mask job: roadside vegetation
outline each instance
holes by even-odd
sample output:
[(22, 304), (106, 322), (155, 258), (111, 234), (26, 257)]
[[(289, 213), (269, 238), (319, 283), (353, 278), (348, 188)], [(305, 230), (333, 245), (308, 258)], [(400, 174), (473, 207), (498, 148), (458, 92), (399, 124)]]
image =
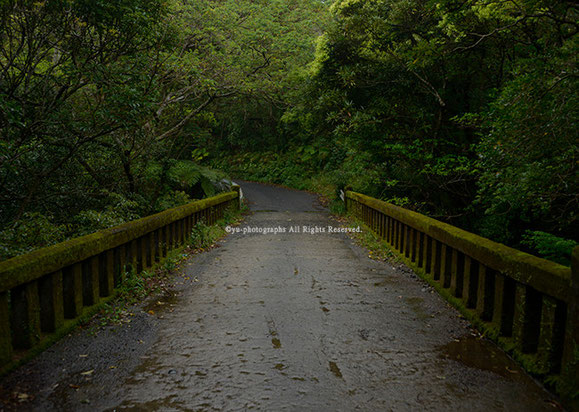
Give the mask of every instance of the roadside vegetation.
[(211, 195), (223, 189), (220, 181), (229, 176), (271, 182), (320, 192), (332, 199), (345, 187), (412, 209), (514, 247), (568, 264), (569, 252), (578, 241), (577, 102), (578, 5), (570, 1), (540, 1), (354, 0), (224, 0), (21, 1), (0, 0), (0, 260)]
[(318, 38), (315, 56), (303, 76), (302, 83), (275, 128), (280, 137), (256, 150), (252, 149), (253, 135), (238, 143), (225, 159), (220, 150), (213, 163), (235, 175), (310, 189), (324, 182), (336, 190), (346, 187), (420, 212), (500, 242), (568, 265), (570, 252), (578, 239), (577, 212), (579, 208), (577, 164), (578, 78), (577, 4), (570, 2), (477, 0), (472, 2), (387, 0), (381, 1), (337, 0), (329, 7), (330, 20), (323, 35)]
[(226, 174), (201, 164), (214, 148), (209, 144), (218, 134), (226, 139), (249, 134), (244, 125), (255, 125), (255, 113), (263, 114), (257, 121), (275, 124), (285, 109), (284, 96), (292, 81), (312, 57), (314, 40), (321, 32), (323, 3), (308, 0), (252, 2), (197, 0), (193, 1), (125, 0), (116, 2), (75, 0), (55, 1), (2, 0), (0, 13), (0, 260), (81, 235), (128, 221), (214, 194), (224, 188), (220, 183)]

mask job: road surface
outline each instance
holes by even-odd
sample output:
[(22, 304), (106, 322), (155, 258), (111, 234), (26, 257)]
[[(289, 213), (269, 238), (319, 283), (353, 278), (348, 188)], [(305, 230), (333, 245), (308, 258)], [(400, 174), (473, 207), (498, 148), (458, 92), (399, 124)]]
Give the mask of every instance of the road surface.
[[(135, 314), (129, 324), (101, 329), (88, 328), (74, 333), (4, 379), (0, 393), (5, 409), (50, 410), (154, 410), (173, 411), (251, 410), (336, 411), (365, 410), (395, 411), (414, 410), (523, 411), (554, 410), (549, 395), (494, 345), (475, 336), (464, 319), (410, 270), (370, 260), (366, 251), (354, 245), (345, 234), (328, 233), (328, 227), (339, 226), (311, 194), (248, 182), (241, 184), (253, 212), (239, 229), (258, 231), (286, 228), (285, 233), (233, 233), (223, 240), (220, 247), (193, 258), (177, 276), (173, 294), (134, 309)], [(327, 233), (304, 233), (303, 227), (323, 228)]]

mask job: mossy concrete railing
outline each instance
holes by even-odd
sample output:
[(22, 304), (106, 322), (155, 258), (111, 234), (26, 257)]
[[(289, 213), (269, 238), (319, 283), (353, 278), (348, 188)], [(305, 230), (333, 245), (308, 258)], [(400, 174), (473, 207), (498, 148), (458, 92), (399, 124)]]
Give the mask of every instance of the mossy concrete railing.
[(365, 222), (377, 235), (383, 239), (413, 267), (450, 294), (454, 298), (498, 340), (514, 353), (531, 372), (541, 375), (563, 375), (567, 383), (577, 388), (578, 377), (579, 333), (579, 246), (573, 252), (571, 268), (527, 254), (417, 213), (349, 190), (345, 195), (346, 210)]
[(239, 208), (239, 186), (234, 186), (233, 191), (178, 207), (147, 217), (88, 235), (70, 240), (1, 262), (0, 267), (0, 369), (27, 350), (38, 345), (60, 331), (67, 323), (81, 316), (104, 299), (112, 295), (115, 288), (123, 282), (125, 274), (131, 271), (139, 272), (165, 257), (170, 249), (183, 245), (188, 239), (195, 224), (199, 222), (212, 224), (222, 217), (228, 207)]

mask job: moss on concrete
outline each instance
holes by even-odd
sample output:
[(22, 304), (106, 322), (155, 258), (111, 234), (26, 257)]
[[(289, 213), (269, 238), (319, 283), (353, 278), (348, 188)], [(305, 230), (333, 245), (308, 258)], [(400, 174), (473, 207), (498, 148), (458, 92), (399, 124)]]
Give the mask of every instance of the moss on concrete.
[[(74, 319), (64, 321), (63, 325), (53, 333), (47, 334), (42, 334), (40, 342), (30, 349), (12, 352), (11, 346), (5, 358), (0, 357), (5, 364), (0, 364), (0, 376), (3, 376), (21, 365), (29, 361), (67, 335), (80, 325), (85, 324), (102, 309), (108, 303), (115, 300), (122, 300), (126, 299), (126, 293), (123, 293), (122, 286), (113, 290), (110, 296), (99, 299), (98, 303), (90, 306), (83, 307), (82, 311), (79, 316)], [(173, 270), (175, 267), (175, 256), (181, 256), (184, 250), (188, 249), (192, 245), (186, 244), (172, 250), (169, 254), (151, 267), (146, 270), (151, 273), (158, 269), (165, 270)], [(207, 237), (204, 241), (210, 244), (226, 235), (226, 231), (222, 228), (228, 223), (227, 217), (217, 221), (214, 225), (208, 227), (207, 233)], [(193, 246), (206, 247), (206, 244)]]
[(346, 196), (373, 209), (381, 212), (413, 228), (426, 234), (432, 238), (455, 249), (493, 269), (516, 280), (517, 282), (531, 286), (541, 292), (558, 299), (568, 302), (572, 298), (570, 289), (571, 269), (551, 261), (545, 260), (517, 250), (423, 215), (358, 193), (347, 191)]
[(233, 191), (161, 212), (157, 214), (133, 221), (85, 236), (73, 239), (19, 256), (0, 263), (0, 291), (5, 291), (17, 286), (34, 280), (46, 274), (54, 272), (62, 268), (81, 261), (128, 242), (200, 211), (236, 198), (239, 196), (238, 192)]
[[(442, 297), (456, 308), (470, 323), (486, 337), (494, 342), (506, 352), (530, 374), (540, 380), (564, 399), (565, 403), (573, 410), (579, 405), (579, 389), (576, 382), (568, 377), (573, 374), (565, 370), (560, 374), (551, 374), (546, 371), (536, 354), (526, 354), (520, 351), (513, 338), (501, 337), (498, 325), (484, 321), (477, 315), (476, 310), (467, 308), (463, 300), (452, 295), (450, 289), (444, 288), (441, 282), (436, 280), (415, 262), (382, 240), (382, 244), (389, 248), (398, 260), (402, 261), (409, 267), (422, 279), (435, 289)], [(360, 225), (373, 233), (372, 229), (357, 217), (355, 217)], [(407, 211), (419, 216), (426, 217), (413, 212)], [(576, 356), (579, 360), (579, 350)], [(576, 254), (579, 258), (579, 249)], [(398, 216), (393, 218), (400, 220)], [(442, 225), (446, 224), (434, 221)], [(369, 244), (364, 245), (371, 248)], [(504, 245), (499, 245), (505, 249)]]

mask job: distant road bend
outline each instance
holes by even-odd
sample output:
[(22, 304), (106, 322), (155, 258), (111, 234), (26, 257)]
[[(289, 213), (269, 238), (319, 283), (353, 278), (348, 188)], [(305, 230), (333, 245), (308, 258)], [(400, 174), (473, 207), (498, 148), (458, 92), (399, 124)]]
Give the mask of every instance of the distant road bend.
[[(2, 380), (0, 408), (35, 410), (139, 410), (188, 411), (239, 410), (345, 411), (356, 410), (402, 411), (409, 410), (529, 411), (554, 410), (550, 396), (494, 345), (475, 336), (464, 319), (411, 271), (372, 260), (343, 233), (285, 233), (232, 233), (214, 250), (194, 257), (176, 279), (175, 295), (136, 310), (130, 324), (106, 328), (95, 335), (91, 329), (75, 332)], [(243, 181), (242, 188), (253, 212), (240, 228), (249, 227), (338, 226), (312, 194)]]

